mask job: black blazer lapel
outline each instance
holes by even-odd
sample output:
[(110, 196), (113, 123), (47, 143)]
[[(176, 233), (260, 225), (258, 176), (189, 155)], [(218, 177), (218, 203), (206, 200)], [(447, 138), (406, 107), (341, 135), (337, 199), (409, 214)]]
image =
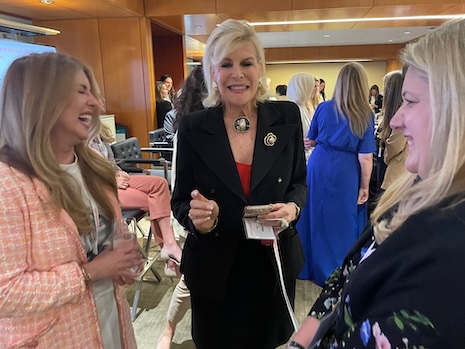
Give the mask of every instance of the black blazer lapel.
[[(281, 153), (290, 140), (296, 138), (296, 133), (299, 129), (297, 124), (286, 124), (286, 122), (282, 122), (285, 117), (278, 109), (274, 107), (272, 103), (259, 104), (258, 113), (258, 124), (255, 145), (252, 171), (251, 176), (251, 185), (250, 189), (251, 193), (253, 190), (270, 170), (277, 158), (279, 153)], [(273, 142), (265, 142), (265, 139), (268, 135), (277, 139)]]
[(201, 157), (207, 167), (237, 196), (246, 203), (247, 201), (244, 194), (231, 149), (224, 125), (222, 107), (217, 107), (209, 109), (203, 116), (201, 124), (201, 133), (192, 135), (192, 145), (194, 149)]

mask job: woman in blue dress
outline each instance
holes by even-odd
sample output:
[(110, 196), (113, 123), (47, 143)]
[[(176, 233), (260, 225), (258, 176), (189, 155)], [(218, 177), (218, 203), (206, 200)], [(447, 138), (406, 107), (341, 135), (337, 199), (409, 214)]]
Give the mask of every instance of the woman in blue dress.
[(298, 278), (312, 280), (321, 286), (335, 268), (341, 264), (346, 253), (358, 237), (366, 222), (366, 202), (368, 198), (369, 181), (372, 169), (372, 154), (375, 150), (374, 127), (374, 119), (365, 95), (368, 85), (367, 73), (360, 63), (348, 63), (341, 69), (336, 82), (334, 98), (319, 105), (316, 111), (305, 143), (306, 147), (315, 146), (307, 165), (307, 182), (309, 190), (307, 200), (297, 224), (297, 229), (302, 241), (306, 262)]

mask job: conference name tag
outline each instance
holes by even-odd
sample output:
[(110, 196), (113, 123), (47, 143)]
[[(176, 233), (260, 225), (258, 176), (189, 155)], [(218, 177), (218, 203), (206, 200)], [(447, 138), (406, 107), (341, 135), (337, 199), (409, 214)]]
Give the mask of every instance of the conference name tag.
[(266, 240), (277, 240), (272, 227), (258, 223), (256, 217), (252, 218), (243, 218), (243, 221), (245, 229), (246, 237), (247, 239)]

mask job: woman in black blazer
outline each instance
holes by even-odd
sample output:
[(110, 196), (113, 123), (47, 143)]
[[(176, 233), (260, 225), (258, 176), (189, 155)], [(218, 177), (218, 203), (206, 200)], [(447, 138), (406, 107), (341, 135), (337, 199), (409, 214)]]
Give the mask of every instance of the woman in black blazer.
[(378, 113), (381, 111), (383, 104), (383, 97), (384, 96), (379, 93), (379, 88), (377, 85), (373, 85), (370, 89), (369, 98), (369, 102), (372, 109), (374, 113)]
[(164, 124), (164, 120), (167, 112), (169, 112), (173, 107), (172, 103), (169, 100), (168, 90), (164, 82), (160, 81), (156, 81), (156, 105), (157, 127), (162, 128)]
[(203, 63), (206, 83), (209, 93), (203, 104), (210, 109), (190, 114), (181, 120), (178, 131), (178, 150), (176, 182), (172, 200), (174, 215), (189, 231), (183, 254), (181, 268), (192, 296), (192, 335), (197, 348), (274, 348), (286, 342), (294, 330), (280, 289), (272, 246), (266, 241), (246, 239), (242, 218), (244, 206), (255, 204), (272, 204), (272, 211), (261, 218), (279, 218), (271, 224), (279, 236), (278, 245), (280, 249), (287, 292), (293, 303), (296, 278), (303, 264), (302, 248), (294, 225), (306, 196), (306, 174), (301, 125), (298, 107), (291, 102), (264, 102), (266, 94), (264, 52), (253, 29), (243, 21), (228, 20), (215, 29), (208, 40)]

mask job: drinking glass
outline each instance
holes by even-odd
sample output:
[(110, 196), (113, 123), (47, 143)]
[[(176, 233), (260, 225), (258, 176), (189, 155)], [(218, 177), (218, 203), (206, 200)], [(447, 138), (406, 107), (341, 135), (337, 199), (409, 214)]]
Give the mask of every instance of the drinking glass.
[[(114, 219), (113, 229), (112, 248), (117, 249), (128, 244), (134, 245), (137, 244), (135, 232), (131, 231), (128, 226), (128, 225), (124, 219)], [(133, 272), (137, 272), (139, 266), (135, 266), (128, 269)]]

